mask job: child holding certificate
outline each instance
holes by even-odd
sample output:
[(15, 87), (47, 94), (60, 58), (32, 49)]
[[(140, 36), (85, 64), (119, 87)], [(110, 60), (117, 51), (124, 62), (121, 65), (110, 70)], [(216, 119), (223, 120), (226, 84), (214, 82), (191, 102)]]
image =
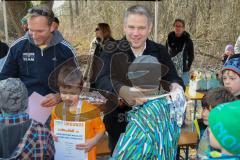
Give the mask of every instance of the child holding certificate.
[(61, 97), (63, 102), (57, 105), (52, 112), (51, 129), (54, 130), (54, 120), (75, 121), (85, 122), (85, 143), (76, 145), (76, 149), (81, 150), (85, 150), (85, 152), (88, 152), (88, 160), (92, 160), (96, 159), (96, 145), (104, 135), (105, 129), (104, 123), (102, 121), (100, 115), (100, 110), (94, 105), (84, 100), (79, 99), (80, 92), (83, 92), (83, 83), (81, 71), (75, 66), (65, 65), (60, 70), (58, 76), (58, 84), (60, 92)]

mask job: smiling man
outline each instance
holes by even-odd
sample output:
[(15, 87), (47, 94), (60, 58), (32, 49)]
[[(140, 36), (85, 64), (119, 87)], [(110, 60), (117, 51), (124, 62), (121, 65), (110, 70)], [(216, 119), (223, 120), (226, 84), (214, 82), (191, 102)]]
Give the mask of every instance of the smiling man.
[[(164, 75), (160, 75), (159, 80), (161, 79), (169, 83), (169, 89), (174, 90), (181, 87), (183, 84), (179, 76), (177, 75), (176, 70), (169, 56), (165, 47), (150, 40), (148, 38), (152, 29), (153, 23), (153, 19), (149, 11), (143, 6), (137, 5), (138, 6), (133, 6), (127, 9), (124, 16), (124, 28), (125, 38), (124, 38), (127, 42), (129, 46), (129, 50), (120, 53), (118, 49), (118, 54), (114, 53), (112, 57), (111, 70), (111, 79), (113, 83), (114, 90), (131, 106), (136, 104), (136, 100), (137, 96), (142, 95), (134, 89), (135, 93), (131, 93), (131, 88), (129, 87), (134, 87), (130, 80), (126, 77), (127, 73), (127, 67), (138, 57), (144, 55), (148, 55), (156, 58), (161, 64), (167, 68), (168, 72)], [(127, 58), (125, 62), (123, 57)], [(122, 60), (118, 60), (122, 58)]]
[[(158, 83), (154, 86), (158, 88), (161, 80), (169, 84), (168, 89), (172, 91), (183, 87), (183, 82), (177, 74), (176, 70), (167, 52), (166, 48), (162, 45), (154, 42), (148, 39), (148, 37), (152, 29), (153, 23), (153, 18), (148, 10), (144, 6), (136, 5), (138, 6), (133, 6), (127, 9), (124, 16), (124, 23), (123, 30), (124, 28), (125, 37), (121, 40), (116, 45), (112, 45), (112, 50), (104, 50), (103, 48), (103, 53), (101, 53), (101, 58), (103, 59), (104, 65), (103, 69), (98, 78), (97, 85), (100, 89), (108, 89), (109, 91), (109, 86), (112, 86), (112, 90), (122, 99), (119, 103), (120, 104), (116, 109), (116, 110), (109, 114), (104, 117), (104, 121), (109, 137), (109, 141), (112, 152), (113, 151), (121, 133), (124, 132), (127, 125), (126, 116), (126, 112), (130, 110), (132, 106), (143, 103), (145, 101), (144, 96), (143, 90), (139, 90), (136, 86), (136, 84), (133, 84), (127, 75), (130, 64), (133, 63), (136, 58), (143, 56), (152, 57), (149, 59), (155, 59), (163, 66), (155, 69), (160, 70), (164, 69), (164, 73), (157, 75), (159, 79)], [(150, 77), (144, 76), (148, 78), (146, 79), (140, 77), (142, 85), (148, 86), (152, 86), (152, 84), (147, 84)], [(126, 103), (122, 104), (123, 100)], [(148, 69), (146, 66), (146, 71)]]
[(30, 95), (34, 92), (36, 92), (46, 97), (42, 102), (42, 106), (46, 107), (50, 107), (55, 105), (61, 101), (60, 97), (58, 93), (54, 93), (50, 89), (48, 85), (48, 79), (49, 75), (57, 66), (75, 55), (74, 50), (71, 46), (63, 37), (59, 31), (55, 30), (53, 22), (54, 20), (54, 13), (47, 8), (30, 8), (26, 17), (28, 20), (28, 27), (29, 29), (25, 36), (20, 38), (13, 43), (11, 47), (8, 55), (0, 74), (0, 79), (5, 79), (11, 77), (16, 78), (20, 78), (21, 80), (26, 86), (28, 90), (28, 94)]

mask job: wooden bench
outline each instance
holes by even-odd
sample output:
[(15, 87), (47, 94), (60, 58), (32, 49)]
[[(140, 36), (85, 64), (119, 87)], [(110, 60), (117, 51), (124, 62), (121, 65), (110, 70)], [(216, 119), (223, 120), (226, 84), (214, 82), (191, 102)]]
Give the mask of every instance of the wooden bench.
[(196, 132), (190, 131), (181, 131), (180, 137), (178, 142), (178, 146), (188, 146), (186, 145), (190, 146), (195, 145), (198, 143), (198, 136)]
[[(198, 136), (196, 132), (182, 130), (180, 136), (180, 137), (178, 142), (179, 150), (180, 148), (185, 150), (185, 156), (187, 160), (189, 152), (189, 147), (195, 147), (197, 145), (198, 141)], [(97, 155), (99, 156), (106, 155), (110, 155), (111, 153), (111, 152), (108, 146), (108, 138), (106, 134), (101, 141), (97, 144)]]

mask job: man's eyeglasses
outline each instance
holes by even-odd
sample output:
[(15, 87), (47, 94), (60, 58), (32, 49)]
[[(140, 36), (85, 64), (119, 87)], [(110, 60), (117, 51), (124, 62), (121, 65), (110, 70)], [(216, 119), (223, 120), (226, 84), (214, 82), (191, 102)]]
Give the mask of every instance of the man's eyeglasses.
[(176, 28), (183, 28), (183, 26), (181, 25), (175, 25)]
[(95, 31), (99, 31), (101, 29), (97, 28), (96, 27)]
[(34, 13), (39, 15), (51, 17), (53, 16), (51, 12), (49, 10), (41, 9), (30, 8), (28, 11), (29, 14), (34, 14)]

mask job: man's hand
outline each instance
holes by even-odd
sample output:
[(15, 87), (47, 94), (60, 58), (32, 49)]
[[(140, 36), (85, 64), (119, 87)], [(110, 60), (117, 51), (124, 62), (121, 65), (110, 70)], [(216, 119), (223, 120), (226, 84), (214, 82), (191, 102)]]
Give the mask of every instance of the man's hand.
[(136, 98), (135, 101), (135, 105), (141, 105), (146, 102), (147, 102), (147, 98), (143, 97), (141, 98)]
[(134, 87), (122, 86), (120, 89), (119, 93), (120, 97), (122, 97), (128, 104), (128, 105), (132, 106), (136, 105), (140, 105), (147, 101), (148, 100), (143, 97), (145, 97), (143, 93), (140, 90), (140, 89)]
[(182, 86), (181, 86), (177, 83), (171, 83), (170, 88), (170, 92), (173, 92), (178, 90), (179, 89), (183, 90)]
[(51, 94), (46, 95), (44, 100), (42, 101), (41, 105), (44, 107), (52, 107), (56, 105), (61, 102), (61, 98), (58, 92), (57, 94), (49, 93)]
[(85, 152), (89, 152), (92, 148), (92, 147), (96, 145), (96, 142), (94, 138), (90, 138), (92, 139), (86, 140), (86, 143), (81, 144), (77, 144), (76, 147), (76, 149), (81, 150), (85, 150)]

